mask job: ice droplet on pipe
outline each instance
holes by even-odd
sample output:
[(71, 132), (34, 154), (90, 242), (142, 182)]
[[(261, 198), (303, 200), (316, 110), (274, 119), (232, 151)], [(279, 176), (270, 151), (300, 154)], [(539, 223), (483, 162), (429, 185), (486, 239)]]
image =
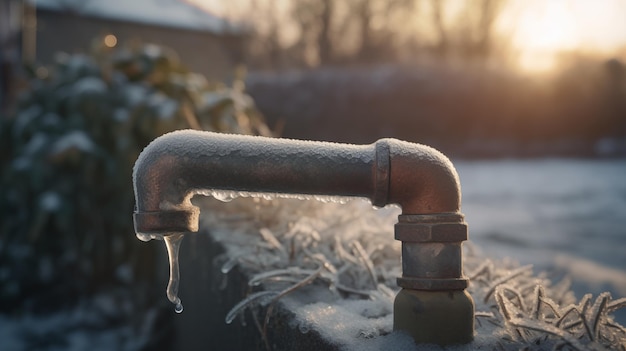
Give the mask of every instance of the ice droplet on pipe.
[(164, 235), (164, 239), (168, 255), (170, 270), (170, 276), (166, 292), (168, 298), (175, 306), (175, 312), (180, 314), (183, 310), (183, 307), (180, 298), (178, 297), (179, 279), (180, 281), (178, 256), (180, 247), (184, 234), (179, 233), (168, 235)]

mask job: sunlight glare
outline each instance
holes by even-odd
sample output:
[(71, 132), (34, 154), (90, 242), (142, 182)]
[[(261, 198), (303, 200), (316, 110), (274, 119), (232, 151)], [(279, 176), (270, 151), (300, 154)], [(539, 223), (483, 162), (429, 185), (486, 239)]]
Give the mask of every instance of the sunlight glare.
[(577, 29), (575, 22), (575, 17), (566, 6), (561, 6), (556, 2), (546, 2), (543, 9), (539, 8), (534, 11), (529, 11), (525, 16), (520, 19), (519, 28), (518, 40), (520, 44), (529, 49), (534, 50), (543, 50), (568, 49), (576, 47), (579, 43)]
[(557, 60), (556, 55), (558, 51), (575, 49), (580, 46), (579, 34), (576, 24), (576, 17), (566, 3), (553, 1), (540, 4), (538, 3), (521, 16), (517, 25), (514, 45), (521, 49), (519, 63), (522, 69), (528, 71), (548, 71), (554, 68)]
[(553, 70), (559, 62), (559, 53), (578, 50), (602, 52), (613, 51), (617, 48), (626, 44), (626, 21), (621, 20), (619, 13), (626, 9), (626, 3), (610, 0), (599, 1), (571, 0), (552, 0), (548, 1), (534, 0), (512, 0), (503, 18), (501, 29), (503, 33), (509, 33), (511, 37), (511, 43), (518, 54), (518, 63), (521, 69), (527, 72), (536, 72), (541, 73)]

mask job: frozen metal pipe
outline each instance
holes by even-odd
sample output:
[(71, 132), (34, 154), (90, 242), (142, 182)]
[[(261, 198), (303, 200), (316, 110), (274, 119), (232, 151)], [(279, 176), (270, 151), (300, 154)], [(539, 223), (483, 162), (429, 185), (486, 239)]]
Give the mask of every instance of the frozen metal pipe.
[(461, 242), (467, 239), (467, 226), (460, 211), (461, 194), (458, 176), (451, 162), (440, 152), (427, 146), (393, 139), (382, 139), (370, 145), (357, 145), (223, 134), (195, 131), (178, 131), (158, 137), (141, 153), (135, 165), (133, 175), (136, 204), (134, 217), (136, 233), (146, 235), (198, 231), (199, 209), (190, 202), (193, 196), (206, 190), (213, 190), (366, 197), (377, 207), (396, 203), (403, 209), (395, 228), (395, 238), (402, 241), (403, 276), (397, 280), (402, 289), (396, 299), (394, 309), (394, 329), (406, 330), (419, 342), (446, 344), (468, 343), (473, 337), (473, 302), (465, 290), (467, 283), (462, 271)]

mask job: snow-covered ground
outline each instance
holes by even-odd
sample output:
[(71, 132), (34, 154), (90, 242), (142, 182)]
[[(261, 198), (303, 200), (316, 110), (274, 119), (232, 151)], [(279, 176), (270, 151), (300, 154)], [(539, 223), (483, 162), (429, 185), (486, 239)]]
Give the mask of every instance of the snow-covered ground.
[(463, 208), (470, 230), (470, 238), (488, 257), (510, 257), (524, 264), (532, 264), (540, 270), (556, 269), (573, 277), (575, 291), (579, 297), (585, 292), (611, 291), (614, 296), (626, 296), (626, 159), (606, 160), (546, 159), (539, 160), (460, 161), (454, 162), (461, 179), (463, 195)]

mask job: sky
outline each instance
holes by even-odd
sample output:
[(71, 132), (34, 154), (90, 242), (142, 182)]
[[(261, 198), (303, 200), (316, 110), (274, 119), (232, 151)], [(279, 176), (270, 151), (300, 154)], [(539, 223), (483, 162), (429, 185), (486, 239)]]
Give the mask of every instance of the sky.
[[(580, 50), (604, 53), (614, 51), (618, 48), (626, 48), (626, 0), (508, 0), (497, 27), (502, 35), (510, 38), (520, 68), (527, 71), (548, 71), (557, 64), (559, 52)], [(224, 0), (187, 0), (208, 9), (218, 15), (225, 15), (228, 6)]]
[(556, 64), (557, 55), (559, 51), (568, 50), (582, 50), (589, 51), (610, 52), (626, 46), (626, 0), (598, 0), (594, 1), (586, 0), (515, 0), (510, 2), (503, 14), (499, 25), (502, 32), (511, 36), (515, 49), (519, 51), (519, 63), (522, 68), (533, 71), (547, 70)]

